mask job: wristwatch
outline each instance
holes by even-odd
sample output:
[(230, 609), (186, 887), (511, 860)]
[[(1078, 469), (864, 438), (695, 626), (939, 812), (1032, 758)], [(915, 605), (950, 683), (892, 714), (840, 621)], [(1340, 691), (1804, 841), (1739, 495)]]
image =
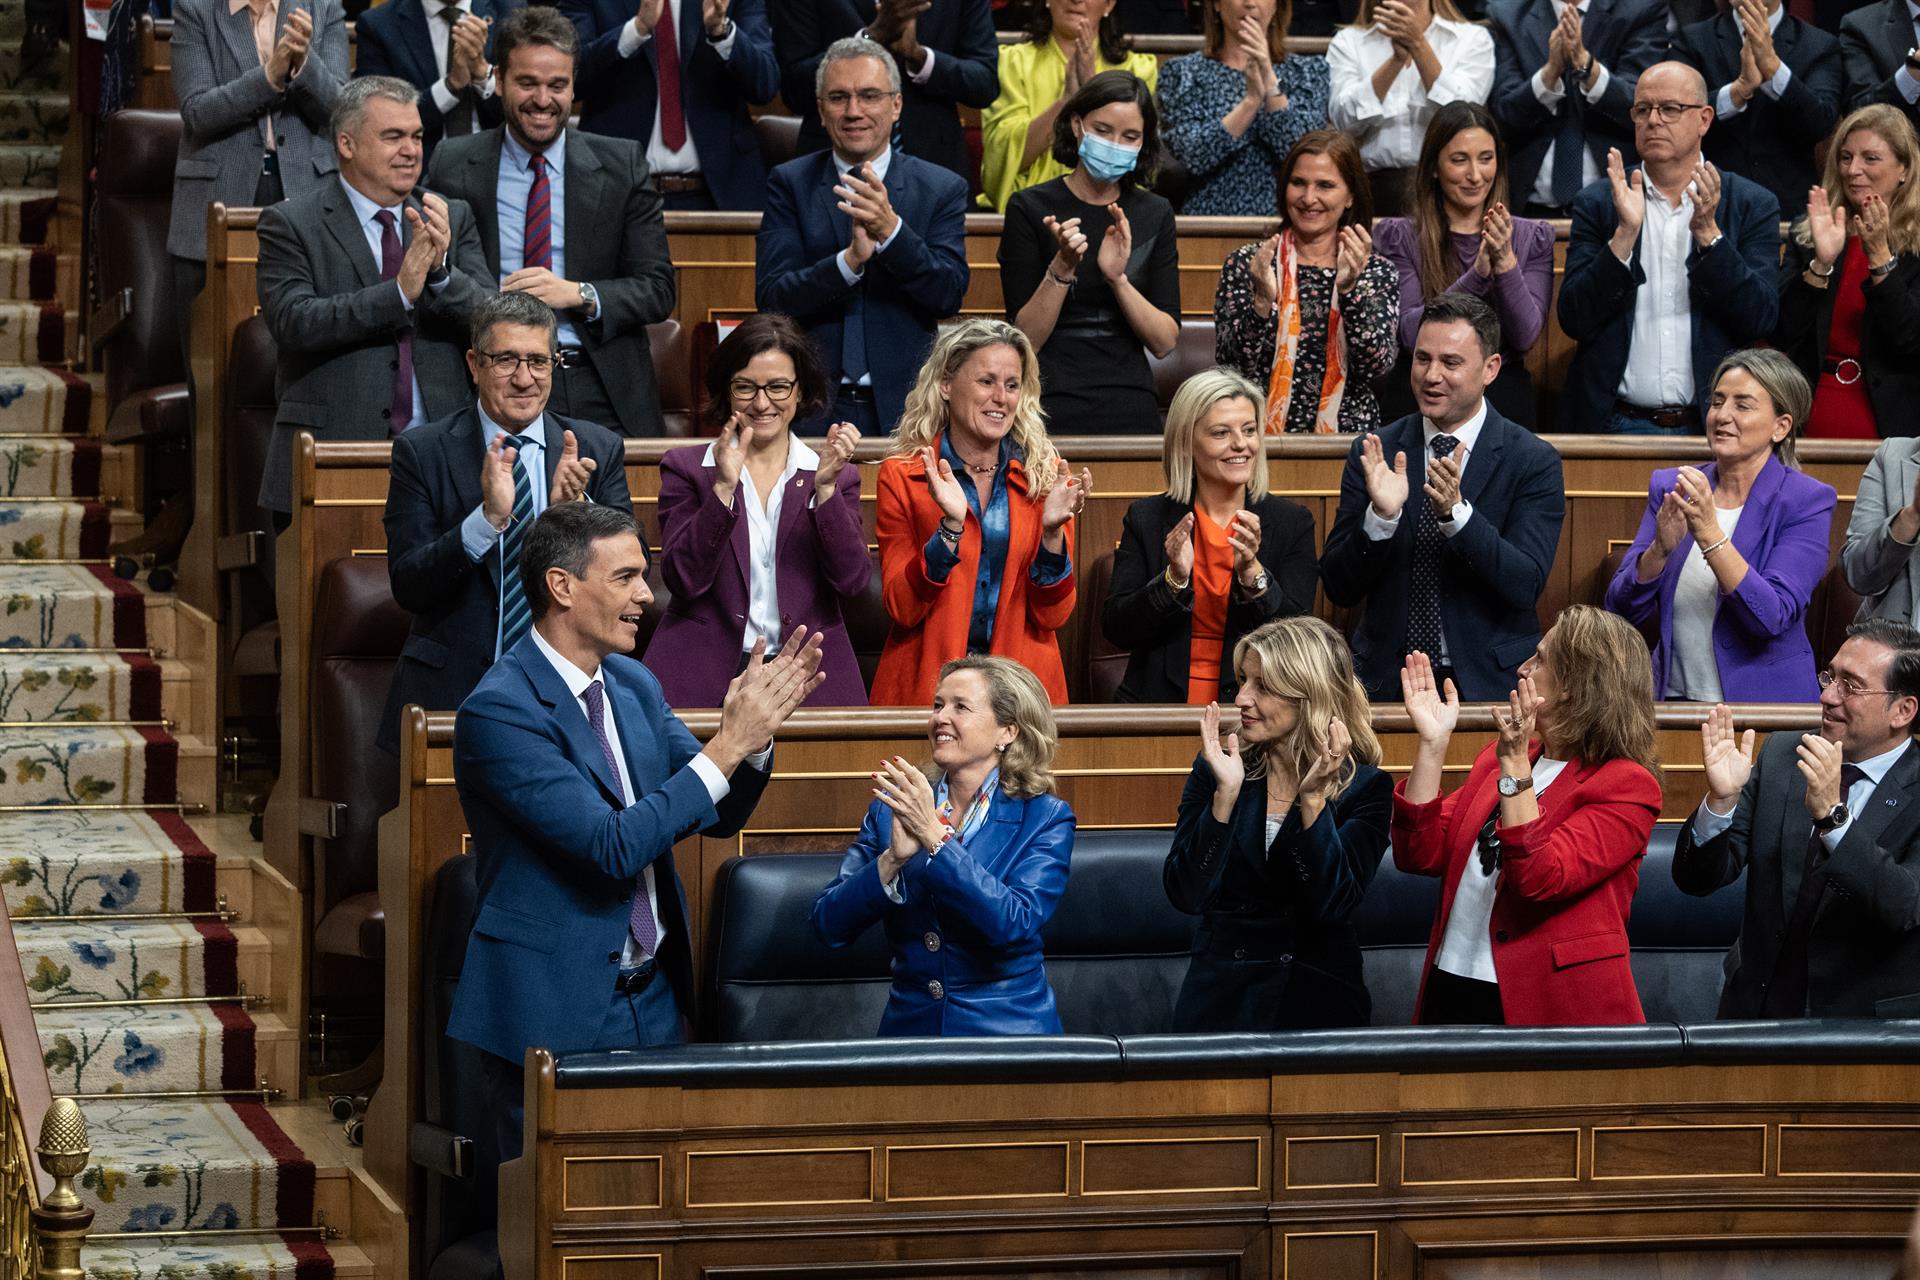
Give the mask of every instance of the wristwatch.
[(599, 302), (597, 290), (592, 284), (583, 282), (578, 287), (581, 297), (581, 308), (589, 317), (597, 314), (599, 307)]
[(1847, 824), (1851, 816), (1850, 811), (1844, 801), (1835, 804), (1824, 817), (1816, 820), (1814, 824), (1815, 833), (1823, 834), (1833, 831)]
[(1498, 779), (1497, 787), (1499, 795), (1504, 798), (1513, 798), (1523, 791), (1532, 789), (1534, 784), (1533, 775), (1529, 774), (1520, 778), (1516, 778), (1503, 775)]
[(1905, 55), (1905, 64), (1910, 73), (1920, 79), (1920, 48), (1910, 48)]
[(1251, 585), (1242, 585), (1242, 591), (1249, 596), (1258, 596), (1264, 594), (1270, 584), (1270, 578), (1264, 568), (1255, 579)]

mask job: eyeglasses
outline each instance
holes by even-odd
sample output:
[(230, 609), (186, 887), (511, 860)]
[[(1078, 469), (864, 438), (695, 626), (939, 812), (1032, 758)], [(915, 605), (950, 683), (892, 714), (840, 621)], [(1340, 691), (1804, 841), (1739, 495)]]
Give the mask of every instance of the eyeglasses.
[(1822, 669), (1817, 676), (1818, 687), (1823, 691), (1827, 689), (1838, 679), (1841, 686), (1841, 697), (1845, 700), (1868, 694), (1878, 694), (1890, 697), (1896, 696), (1893, 690), (1869, 688), (1860, 685), (1854, 678), (1837, 676), (1831, 669)]
[(729, 388), (732, 398), (747, 404), (753, 401), (759, 393), (764, 392), (770, 401), (777, 404), (784, 403), (793, 396), (797, 383), (790, 380), (777, 380), (763, 385), (742, 379), (735, 379), (730, 384)]
[(488, 352), (475, 350), (482, 363), (498, 377), (511, 376), (519, 365), (524, 364), (535, 379), (547, 377), (561, 362), (556, 356), (541, 353), (521, 354), (509, 352)]
[(894, 92), (875, 89), (863, 89), (856, 92), (841, 90), (829, 91), (822, 95), (822, 101), (837, 111), (843, 111), (853, 102), (857, 100), (860, 106), (871, 109), (879, 106), (888, 99), (896, 96)]
[(1664, 123), (1675, 123), (1688, 111), (1704, 108), (1708, 104), (1702, 103), (1685, 103), (1664, 102), (1652, 104), (1634, 104), (1628, 113), (1635, 123), (1646, 123), (1656, 112)]

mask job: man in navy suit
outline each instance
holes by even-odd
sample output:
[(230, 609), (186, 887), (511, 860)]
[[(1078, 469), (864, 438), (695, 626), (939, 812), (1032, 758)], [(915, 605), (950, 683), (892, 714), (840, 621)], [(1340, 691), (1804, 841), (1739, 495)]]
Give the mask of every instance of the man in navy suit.
[(649, 591), (645, 583), (646, 553), (629, 510), (573, 501), (549, 508), (526, 532), (519, 573), (532, 628), (494, 665), (458, 711), (454, 776), (477, 858), (478, 906), (447, 1033), (484, 1051), (486, 1086), (498, 1120), (501, 1160), (517, 1159), (522, 1147), (522, 1071), (526, 1050), (630, 1049), (678, 1043), (694, 1005), (687, 905), (672, 860), (672, 846), (689, 835), (727, 836), (742, 828), (769, 778), (773, 734), (820, 681), (818, 637), (804, 644), (800, 627), (773, 661), (753, 660), (727, 691), (718, 730), (703, 747), (667, 706), (655, 677), (630, 656)]
[(998, 98), (998, 53), (989, 0), (781, 0), (773, 9), (773, 34), (784, 102), (802, 118), (798, 147), (803, 154), (828, 146), (832, 131), (815, 109), (817, 67), (830, 46), (841, 39), (862, 34), (893, 59), (906, 84), (899, 119), (899, 148), (908, 154), (940, 165), (970, 182), (978, 169), (967, 148), (958, 113), (960, 105), (984, 110)]
[(1667, 6), (1664, 0), (1583, 0), (1573, 7), (1560, 0), (1492, 0), (1487, 10), (1496, 48), (1495, 81), (1487, 105), (1504, 129), (1510, 156), (1509, 184), (1514, 204), (1533, 217), (1563, 217), (1581, 188), (1600, 178), (1608, 147), (1631, 148), (1633, 133), (1628, 113), (1639, 73), (1661, 57), (1667, 46)]
[(889, 138), (901, 107), (899, 69), (873, 42), (855, 36), (836, 42), (818, 62), (817, 97), (833, 141), (832, 150), (798, 158), (774, 169), (757, 242), (756, 307), (790, 315), (806, 327), (828, 368), (836, 400), (829, 414), (809, 426), (846, 420), (868, 435), (889, 431), (897, 420), (939, 320), (958, 311), (969, 279), (964, 243), (967, 184), (942, 168), (891, 148)]
[(1847, 12), (1838, 25), (1848, 111), (1873, 103), (1886, 103), (1903, 111), (1920, 128), (1920, 55), (1914, 52), (1920, 44), (1920, 27), (1908, 0), (1884, 0)]
[(1336, 605), (1365, 609), (1351, 639), (1357, 674), (1372, 697), (1394, 699), (1405, 654), (1418, 649), (1432, 659), (1438, 679), (1451, 678), (1464, 701), (1504, 700), (1541, 637), (1536, 609), (1557, 549), (1565, 508), (1560, 458), (1552, 446), (1498, 414), (1483, 395), (1500, 371), (1500, 325), (1489, 304), (1475, 296), (1447, 293), (1427, 304), (1412, 358), (1412, 386), (1419, 411), (1355, 442), (1343, 473), (1339, 506), (1320, 566), (1327, 595)]
[(1633, 112), (1642, 165), (1629, 170), (1617, 151), (1610, 153), (1608, 180), (1585, 188), (1576, 201), (1558, 306), (1561, 326), (1579, 344), (1559, 407), (1559, 430), (1624, 434), (1700, 434), (1713, 369), (1729, 351), (1757, 344), (1771, 334), (1778, 314), (1779, 204), (1763, 186), (1701, 162), (1700, 145), (1715, 117), (1700, 72), (1683, 63), (1665, 62), (1648, 69), (1637, 84)]
[(394, 672), (375, 745), (397, 754), (399, 710), (411, 703), (439, 711), (459, 706), (500, 653), (510, 650), (526, 628), (526, 614), (511, 608), (517, 538), (509, 536), (516, 517), (525, 524), (551, 505), (583, 500), (632, 511), (620, 437), (602, 426), (546, 412), (557, 349), (555, 316), (548, 306), (525, 292), (493, 295), (478, 307), (466, 360), (477, 391), (477, 402), (395, 438), (385, 516), (387, 560), (394, 599), (415, 617)]
[(641, 142), (668, 210), (760, 210), (764, 204), (765, 171), (748, 107), (764, 105), (776, 96), (780, 84), (763, 0), (639, 0), (637, 14), (633, 0), (561, 0), (558, 7), (579, 30), (582, 129)]
[(492, 65), (491, 25), (524, 5), (526, 0), (391, 0), (363, 11), (356, 23), (355, 76), (378, 74), (403, 78), (421, 91), (419, 103), (427, 156), (444, 135), (460, 136), (501, 124), (501, 108)]

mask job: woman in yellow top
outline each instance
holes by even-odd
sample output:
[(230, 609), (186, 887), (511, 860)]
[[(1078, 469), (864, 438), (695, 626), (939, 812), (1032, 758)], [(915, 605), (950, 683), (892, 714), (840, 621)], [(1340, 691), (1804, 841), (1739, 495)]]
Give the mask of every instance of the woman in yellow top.
[(1053, 157), (1050, 145), (1054, 123), (1063, 104), (1092, 76), (1107, 70), (1127, 70), (1154, 88), (1159, 67), (1153, 54), (1130, 52), (1112, 17), (1116, 0), (1049, 0), (1035, 7), (1026, 42), (1000, 46), (998, 61), (1000, 94), (982, 118), (982, 204), (1003, 212), (1012, 193), (1064, 175), (1070, 170)]

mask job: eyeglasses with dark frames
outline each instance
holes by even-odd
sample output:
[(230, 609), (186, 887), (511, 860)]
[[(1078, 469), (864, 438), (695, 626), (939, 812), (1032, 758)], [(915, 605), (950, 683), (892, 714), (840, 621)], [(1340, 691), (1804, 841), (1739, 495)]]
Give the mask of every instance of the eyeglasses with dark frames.
[(1660, 119), (1667, 124), (1677, 122), (1687, 111), (1701, 109), (1709, 105), (1705, 103), (1688, 103), (1663, 102), (1634, 104), (1629, 111), (1630, 118), (1637, 123), (1644, 123), (1657, 113)]
[(529, 372), (536, 378), (548, 377), (562, 362), (559, 357), (550, 354), (538, 353), (489, 352), (476, 350), (475, 355), (497, 376), (504, 377), (512, 375), (520, 364), (525, 364)]
[(784, 403), (793, 396), (797, 383), (791, 380), (776, 380), (762, 385), (743, 378), (730, 381), (729, 388), (732, 398), (745, 404), (752, 401), (763, 391), (773, 404)]

